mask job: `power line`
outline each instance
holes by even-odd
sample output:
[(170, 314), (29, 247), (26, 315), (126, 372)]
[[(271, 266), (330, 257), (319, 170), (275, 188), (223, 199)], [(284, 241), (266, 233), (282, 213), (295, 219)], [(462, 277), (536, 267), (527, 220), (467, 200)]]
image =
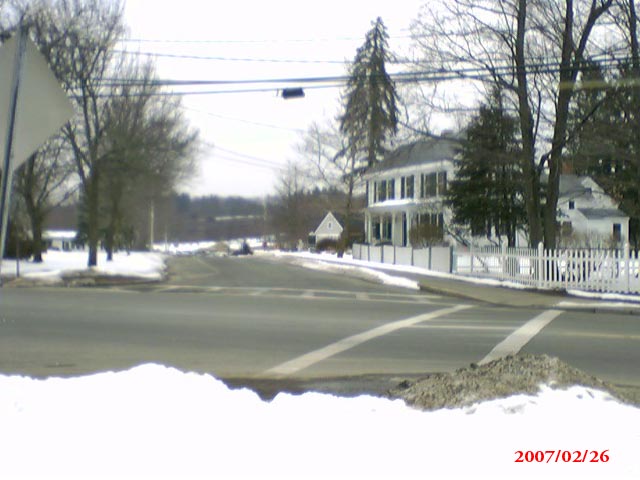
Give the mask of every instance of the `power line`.
[[(173, 86), (198, 87), (213, 85), (217, 86), (262, 85), (279, 84), (278, 87), (258, 87), (243, 89), (202, 90), (191, 90), (176, 92), (148, 92), (138, 94), (143, 95), (171, 96), (176, 95), (210, 95), (217, 94), (275, 92), (283, 89), (285, 85), (302, 85), (305, 89), (336, 88), (343, 87), (348, 81), (350, 77), (346, 75), (339, 76), (275, 78), (254, 79), (216, 80), (176, 80), (166, 79), (149, 82), (132, 79), (107, 79), (100, 85), (104, 87), (134, 86), (169, 87)], [(490, 71), (485, 67), (475, 67), (398, 72), (388, 74), (396, 83), (440, 82), (459, 79), (476, 80), (483, 80), (490, 79), (494, 75), (514, 75), (518, 72), (514, 65), (499, 65), (494, 67)], [(528, 73), (547, 74), (561, 73), (564, 67), (559, 66), (557, 61), (549, 61), (529, 64), (525, 68)], [(592, 61), (593, 65), (604, 70), (609, 70), (628, 60), (628, 57), (618, 58), (613, 57), (605, 59)], [(103, 96), (117, 96), (116, 93), (100, 95)], [(590, 63), (584, 66), (589, 67)]]
[(274, 171), (285, 171), (286, 169), (281, 166), (271, 166), (248, 160), (233, 158), (227, 156), (221, 155), (217, 155), (211, 159), (215, 160), (220, 160), (229, 162), (233, 163), (237, 163), (254, 167), (266, 169)]
[[(281, 170), (285, 169), (282, 165), (270, 160), (239, 152), (221, 147), (206, 141), (202, 143), (207, 147), (214, 149), (214, 158), (223, 158), (229, 161), (238, 161), (236, 162), (267, 168)], [(219, 155), (216, 151), (223, 152), (223, 155)]]
[(203, 114), (217, 118), (234, 121), (267, 128), (303, 133), (305, 129), (291, 128), (270, 124), (243, 119), (225, 116), (206, 111), (201, 110), (189, 107), (182, 105), (183, 109)]
[(209, 56), (197, 55), (164, 53), (154, 52), (139, 52), (123, 50), (115, 50), (113, 52), (128, 55), (136, 55), (149, 56), (159, 58), (167, 58), (191, 60), (221, 61), (238, 62), (276, 63), (299, 64), (333, 64), (344, 65), (349, 62), (345, 60), (320, 60), (298, 59), (257, 58), (237, 57)]
[[(350, 75), (335, 75), (331, 76), (301, 77), (250, 79), (211, 80), (181, 80), (161, 79), (153, 81), (130, 79), (108, 79), (102, 84), (106, 86), (135, 85), (142, 84), (154, 86), (197, 86), (220, 85), (267, 84), (277, 83), (282, 84), (304, 84), (345, 82), (349, 80)], [(414, 82), (419, 81), (431, 81), (461, 78), (470, 75), (488, 77), (491, 73), (516, 74), (517, 68), (512, 65), (497, 65), (488, 72), (488, 68), (483, 66), (476, 66), (461, 68), (441, 69), (443, 68), (412, 71), (397, 72), (388, 74), (393, 80)], [(564, 69), (555, 61), (542, 61), (528, 64), (525, 68), (529, 73), (559, 73)], [(594, 60), (594, 64), (608, 69), (621, 63), (630, 60), (630, 57), (624, 57), (598, 60)]]
[[(122, 39), (121, 42), (128, 43), (174, 44), (255, 44), (278, 43), (325, 43), (337, 41), (362, 41), (366, 37), (362, 36), (325, 37), (301, 39), (186, 39), (182, 40), (176, 39), (154, 39), (136, 38)], [(411, 35), (400, 35), (396, 36), (389, 36), (389, 39), (409, 39), (414, 37)]]
[[(351, 63), (351, 60), (345, 59), (341, 60), (325, 59), (274, 58), (235, 57), (185, 54), (159, 52), (120, 50), (114, 50), (115, 53), (126, 55), (146, 56), (157, 58), (167, 58), (187, 60), (222, 61), (226, 62), (269, 63), (302, 64), (320, 64), (347, 65)], [(387, 61), (388, 64), (397, 65), (403, 65), (420, 63), (416, 60), (403, 57), (394, 57)]]

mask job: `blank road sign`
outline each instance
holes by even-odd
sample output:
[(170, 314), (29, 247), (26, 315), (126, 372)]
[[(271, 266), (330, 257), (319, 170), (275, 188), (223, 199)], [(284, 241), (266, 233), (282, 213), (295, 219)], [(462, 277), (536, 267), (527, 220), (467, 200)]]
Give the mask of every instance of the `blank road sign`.
[[(34, 152), (73, 115), (73, 107), (45, 60), (31, 40), (27, 39), (19, 87), (13, 145), (12, 166), (14, 170)], [(13, 83), (17, 39), (15, 35), (0, 47), (0, 153), (5, 151), (6, 138), (11, 100), (11, 87)]]

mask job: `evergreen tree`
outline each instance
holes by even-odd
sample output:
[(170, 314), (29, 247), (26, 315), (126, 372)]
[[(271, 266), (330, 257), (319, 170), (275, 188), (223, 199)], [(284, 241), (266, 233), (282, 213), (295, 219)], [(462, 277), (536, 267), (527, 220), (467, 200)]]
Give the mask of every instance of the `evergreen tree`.
[(499, 238), (506, 236), (509, 246), (515, 246), (517, 230), (526, 223), (526, 211), (523, 198), (522, 175), (518, 161), (521, 154), (517, 140), (517, 120), (506, 113), (502, 104), (500, 91), (494, 91), (489, 99), (489, 103), (480, 107), (478, 115), (470, 122), (466, 132), (466, 139), (462, 141), (461, 157), (457, 164), (456, 179), (450, 183), (447, 201), (453, 210), (454, 222), (470, 227), (472, 235), (486, 235), (489, 239), (494, 235)]
[(383, 21), (378, 17), (372, 28), (366, 35), (364, 44), (358, 49), (353, 63), (350, 68), (344, 113), (340, 119), (340, 130), (347, 139), (350, 157), (356, 158), (365, 153), (369, 167), (381, 158), (385, 151), (385, 142), (397, 132), (397, 96), (394, 83), (386, 71), (385, 64), (390, 58), (387, 41), (388, 37)]

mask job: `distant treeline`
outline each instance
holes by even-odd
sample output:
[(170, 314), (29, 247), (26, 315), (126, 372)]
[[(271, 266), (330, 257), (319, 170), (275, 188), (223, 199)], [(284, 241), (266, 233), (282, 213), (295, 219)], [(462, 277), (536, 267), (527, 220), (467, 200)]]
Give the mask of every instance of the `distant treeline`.
[[(340, 215), (340, 208), (344, 203), (343, 195), (336, 191), (323, 191), (317, 189), (300, 194), (295, 200), (295, 209), (284, 208), (281, 198), (271, 197), (266, 199), (256, 198), (212, 196), (200, 197), (191, 197), (186, 194), (176, 194), (156, 201), (153, 206), (154, 242), (159, 243), (166, 241), (171, 243), (210, 240), (221, 240), (262, 237), (268, 236), (280, 239), (289, 239), (289, 243), (294, 244), (299, 239), (306, 241), (309, 233), (314, 230), (329, 210)], [(72, 204), (55, 208), (47, 218), (46, 229), (55, 230), (77, 230), (78, 220), (78, 205)], [(137, 216), (134, 228), (134, 248), (145, 248), (148, 244), (150, 233), (151, 206), (147, 204), (140, 210), (146, 213)], [(357, 206), (362, 207), (362, 199), (358, 199)]]
[[(154, 243), (171, 242), (185, 242), (207, 240), (223, 240), (232, 238), (259, 237), (265, 235), (265, 208), (263, 200), (238, 197), (227, 197), (213, 196), (192, 198), (186, 194), (179, 194), (157, 200), (153, 207)], [(53, 210), (47, 221), (46, 228), (54, 230), (77, 230), (78, 220), (78, 206), (74, 204), (59, 207)], [(150, 230), (151, 206), (146, 206), (145, 213), (136, 219), (135, 232), (135, 247), (142, 248), (148, 244)]]

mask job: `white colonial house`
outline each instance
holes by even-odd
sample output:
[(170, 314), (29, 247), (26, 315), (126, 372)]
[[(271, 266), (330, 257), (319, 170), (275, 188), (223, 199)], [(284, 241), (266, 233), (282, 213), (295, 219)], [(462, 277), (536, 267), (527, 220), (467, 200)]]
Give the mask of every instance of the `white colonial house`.
[(607, 247), (620, 246), (629, 239), (629, 217), (618, 209), (618, 205), (593, 179), (587, 176), (579, 176), (571, 174), (562, 174), (560, 178), (560, 183), (558, 207), (558, 221), (561, 227), (561, 242), (568, 246), (599, 247)]
[(454, 160), (460, 144), (456, 139), (443, 137), (420, 140), (400, 147), (390, 153), (379, 163), (369, 168), (365, 174), (367, 203), (365, 211), (365, 241), (369, 244), (389, 244), (400, 246), (408, 246), (412, 228), (425, 223), (436, 226), (443, 227), (450, 216), (449, 210), (444, 206), (443, 197), (447, 190), (448, 182), (454, 177)]
[[(411, 230), (422, 224), (443, 227), (451, 220), (451, 211), (443, 202), (449, 183), (455, 176), (455, 159), (459, 152), (460, 142), (454, 137), (440, 137), (419, 140), (401, 147), (391, 152), (379, 163), (369, 168), (365, 174), (367, 205), (365, 209), (365, 242), (370, 245), (385, 244), (400, 246), (410, 246)], [(619, 210), (617, 203), (590, 177), (564, 174), (560, 177), (560, 187), (558, 207), (558, 220), (561, 244), (565, 246), (596, 247), (611, 247), (629, 241), (629, 217)], [(444, 233), (442, 241), (454, 245), (455, 240)], [(520, 234), (518, 245), (527, 245), (527, 239)], [(482, 245), (482, 239), (477, 239)]]

